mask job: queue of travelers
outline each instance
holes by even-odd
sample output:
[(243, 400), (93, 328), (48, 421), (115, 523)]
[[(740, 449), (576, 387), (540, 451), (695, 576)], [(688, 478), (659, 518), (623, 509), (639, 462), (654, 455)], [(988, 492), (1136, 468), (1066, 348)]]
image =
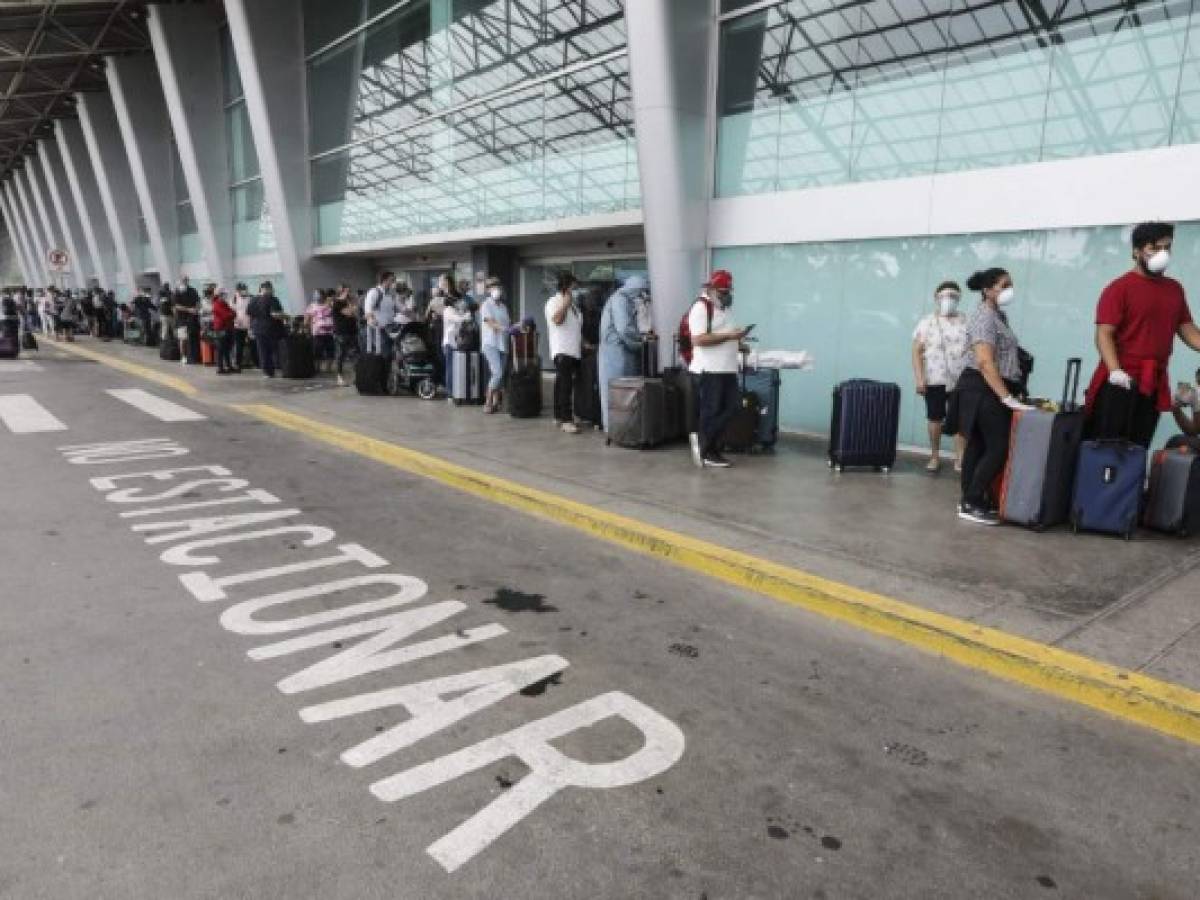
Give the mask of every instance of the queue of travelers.
[[(961, 480), (960, 518), (987, 526), (999, 522), (995, 486), (1008, 458), (1012, 414), (1033, 408), (1025, 402), (1030, 360), (1007, 315), (1018, 295), (1012, 274), (1001, 266), (974, 272), (964, 284), (979, 300), (967, 313), (958, 281), (945, 278), (934, 289), (932, 310), (921, 317), (912, 335), (911, 356), (915, 388), (923, 400), (930, 450), (926, 471), (939, 472), (944, 437), (954, 436), (953, 465)], [(1183, 435), (1200, 439), (1200, 386), (1170, 383), (1168, 366), (1176, 338), (1200, 352), (1200, 329), (1193, 323), (1181, 284), (1167, 275), (1175, 228), (1163, 222), (1144, 222), (1132, 229), (1132, 267), (1102, 290), (1095, 317), (1095, 343), (1100, 359), (1086, 391), (1086, 434), (1094, 438), (1121, 437), (1149, 448), (1163, 412), (1171, 412)], [(415, 323), (425, 326), (447, 398), (452, 396), (455, 353), (472, 346), (486, 358), (488, 377), (482, 408), (489, 415), (502, 409), (513, 318), (500, 278), (478, 272), (473, 285), (448, 273), (439, 278), (424, 309), (419, 309), (412, 288), (386, 271), (365, 294), (344, 283), (331, 290), (315, 290), (303, 313), (302, 326), (311, 336), (317, 370), (333, 374), (339, 386), (348, 384), (345, 366), (361, 353), (392, 354), (395, 329)], [(167, 337), (178, 342), (182, 365), (199, 362), (202, 337), (214, 344), (217, 374), (237, 374), (248, 357), (269, 379), (276, 375), (278, 342), (291, 321), (270, 282), (263, 282), (254, 296), (239, 282), (232, 295), (212, 284), (200, 295), (185, 276), (175, 290), (164, 284), (156, 300), (140, 289), (131, 304), (117, 304), (111, 293), (21, 289), (4, 295), (0, 318), (68, 342), (85, 329), (103, 340), (118, 332), (123, 319), (139, 318), (148, 330), (158, 318)], [(573, 273), (561, 272), (544, 308), (554, 378), (553, 423), (567, 433), (578, 434), (586, 360), (598, 373), (598, 426), (610, 431), (609, 382), (643, 372), (647, 343), (653, 340), (648, 283), (640, 274), (627, 277), (602, 304), (589, 304)], [(690, 346), (690, 370), (696, 394), (696, 421), (688, 436), (693, 463), (704, 468), (728, 467), (720, 437), (741, 403), (738, 376), (749, 330), (733, 320), (733, 274), (718, 269), (707, 278), (684, 318)]]

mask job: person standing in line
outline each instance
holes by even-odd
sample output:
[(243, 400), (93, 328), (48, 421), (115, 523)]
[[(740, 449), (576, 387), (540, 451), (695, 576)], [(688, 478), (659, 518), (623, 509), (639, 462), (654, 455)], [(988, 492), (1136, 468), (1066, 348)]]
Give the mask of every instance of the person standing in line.
[[(251, 300), (246, 283), (238, 282), (236, 286), (232, 306), (235, 312), (234, 329), (234, 373), (240, 373), (247, 346), (251, 322), (248, 312)], [(253, 357), (254, 344), (249, 344)]]
[(641, 375), (643, 339), (637, 323), (637, 299), (647, 291), (648, 285), (643, 276), (635, 275), (626, 279), (623, 285), (608, 298), (601, 314), (598, 359), (602, 421), (605, 432), (609, 431), (609, 383), (617, 377)]
[(344, 365), (348, 358), (357, 353), (358, 348), (359, 324), (356, 298), (352, 296), (350, 286), (341, 282), (331, 305), (331, 311), (334, 324), (334, 339), (336, 346), (335, 372), (338, 386), (346, 386), (344, 375)]
[[(943, 428), (946, 418), (948, 393), (953, 391), (965, 366), (967, 351), (966, 320), (959, 312), (961, 289), (956, 281), (944, 281), (935, 290), (935, 311), (920, 320), (913, 334), (912, 361), (917, 393), (924, 397), (931, 454), (926, 470), (933, 474), (940, 470), (940, 451)], [(961, 435), (955, 435), (955, 472), (961, 472), (965, 441)]]
[(56, 338), (57, 328), (55, 319), (56, 315), (52, 297), (44, 291), (37, 294), (36, 305), (41, 322), (43, 335), (48, 338)]
[(487, 295), (480, 308), (481, 327), (481, 347), (489, 367), (489, 377), (484, 412), (493, 415), (501, 410), (503, 399), (503, 384), (508, 347), (508, 333), (511, 326), (511, 317), (504, 300), (503, 290), (498, 278), (490, 277), (485, 284)]
[(1016, 297), (1011, 275), (1001, 267), (974, 273), (967, 283), (969, 289), (981, 292), (981, 301), (968, 320), (966, 327), (968, 348), (965, 366), (958, 383), (960, 428), (967, 441), (961, 475), (962, 495), (957, 515), (964, 520), (983, 525), (999, 525), (998, 506), (999, 498), (993, 495), (993, 485), (1008, 459), (1012, 413), (1033, 409), (1017, 399), (1021, 375), (1018, 340), (1008, 321), (1006, 310)]
[(732, 464), (721, 453), (721, 436), (739, 406), (741, 397), (738, 379), (740, 346), (750, 330), (736, 326), (730, 311), (733, 304), (733, 277), (727, 270), (716, 270), (710, 276), (688, 314), (688, 326), (692, 348), (690, 371), (697, 379), (698, 431), (688, 436), (694, 465), (706, 468), (728, 468)]
[(212, 328), (216, 337), (217, 348), (217, 375), (227, 375), (235, 373), (233, 362), (235, 311), (228, 302), (226, 289), (220, 288), (214, 291), (212, 302)]
[(395, 278), (393, 272), (384, 272), (381, 277), (379, 283), (368, 291), (364, 299), (363, 309), (365, 324), (364, 352), (380, 354), (390, 359), (392, 351), (392, 341), (386, 330), (393, 322), (395, 315), (395, 296), (394, 292)]
[(176, 335), (180, 345), (181, 365), (200, 364), (199, 340), (200, 334), (200, 317), (201, 301), (198, 292), (191, 285), (188, 277), (184, 275), (174, 296), (173, 304), (176, 327)]
[(305, 312), (305, 322), (313, 338), (314, 352), (318, 371), (332, 371), (335, 352), (334, 330), (335, 324), (331, 302), (331, 294), (322, 290), (317, 290)]
[(1173, 397), (1172, 412), (1177, 425), (1184, 436), (1194, 438), (1200, 435), (1200, 368), (1195, 374), (1196, 384), (1191, 384), (1184, 382), (1180, 383)]
[(1176, 336), (1192, 349), (1200, 352), (1200, 329), (1194, 324), (1181, 283), (1164, 275), (1171, 259), (1174, 225), (1162, 222), (1142, 222), (1134, 228), (1131, 235), (1133, 268), (1104, 288), (1097, 307), (1095, 342), (1101, 358), (1086, 393), (1087, 433), (1092, 439), (1121, 438), (1150, 448), (1161, 414), (1172, 408), (1172, 389), (1168, 368)]
[(260, 294), (249, 303), (248, 313), (251, 323), (251, 331), (254, 336), (258, 349), (260, 364), (265, 377), (274, 378), (276, 369), (276, 344), (285, 326), (286, 316), (281, 303), (274, 295), (272, 283), (265, 280), (260, 286)]
[(576, 382), (579, 376), (582, 350), (582, 316), (575, 299), (576, 278), (571, 271), (562, 271), (557, 278), (557, 293), (546, 301), (545, 309), (551, 358), (555, 367), (554, 402), (554, 421), (565, 433), (578, 434), (580, 430), (574, 419), (573, 404)]

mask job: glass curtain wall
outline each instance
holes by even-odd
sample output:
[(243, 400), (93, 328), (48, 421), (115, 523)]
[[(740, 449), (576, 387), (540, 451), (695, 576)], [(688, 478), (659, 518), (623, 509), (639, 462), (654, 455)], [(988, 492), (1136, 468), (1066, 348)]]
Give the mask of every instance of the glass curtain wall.
[(403, 3), (328, 4), (320, 0), (305, 0), (305, 23), (311, 159), (317, 245), (332, 245), (634, 209), (641, 206), (622, 0), (413, 0)]
[(222, 27), (221, 35), (223, 83), (230, 182), (230, 194), (233, 222), (234, 254), (239, 256), (270, 252), (277, 249), (269, 210), (265, 198), (256, 147), (250, 126), (243, 89), (228, 27)]
[(173, 165), (173, 176), (177, 206), (176, 212), (179, 232), (178, 241), (178, 257), (181, 264), (198, 263), (203, 257), (203, 251), (189, 190), (183, 171), (176, 141), (172, 137), (171, 150)]
[[(963, 286), (963, 311), (969, 314), (979, 300), (964, 288), (971, 272), (997, 265), (1011, 272), (1019, 298), (1008, 314), (1021, 342), (1037, 358), (1030, 388), (1035, 396), (1059, 400), (1067, 358), (1082, 357), (1085, 383), (1098, 359), (1093, 340), (1095, 306), (1104, 285), (1130, 268), (1129, 225), (1061, 230), (941, 236), (722, 249), (714, 251), (714, 265), (732, 270), (738, 285), (738, 321), (755, 322), (762, 348), (808, 349), (816, 356), (813, 372), (785, 371), (780, 409), (784, 428), (820, 433), (828, 432), (833, 386), (843, 380), (862, 377), (897, 382), (904, 388), (901, 440), (914, 445), (925, 444), (924, 405), (916, 393), (911, 364), (912, 333), (920, 318), (933, 310), (933, 290), (940, 281), (951, 278)], [(1200, 284), (1200, 221), (1178, 225), (1170, 275), (1186, 285)], [(1173, 382), (1190, 378), (1200, 364), (1200, 356), (1178, 341), (1172, 363)], [(1162, 444), (1174, 423), (1165, 415), (1158, 441)]]
[(721, 24), (718, 151), (716, 185), (717, 196), (743, 195), (1103, 154), (1200, 141), (1200, 9), (1200, 0), (843, 0), (790, 0), (737, 16), (742, 1), (723, 0), (722, 12), (734, 13)]

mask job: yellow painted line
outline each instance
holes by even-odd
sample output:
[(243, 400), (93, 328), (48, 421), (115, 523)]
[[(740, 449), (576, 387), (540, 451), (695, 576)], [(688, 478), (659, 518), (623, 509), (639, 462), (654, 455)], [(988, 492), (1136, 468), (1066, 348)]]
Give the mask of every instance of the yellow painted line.
[(198, 396), (199, 390), (184, 379), (162, 373), (154, 369), (124, 360), (106, 353), (82, 347), (75, 343), (58, 342), (45, 345), (56, 350), (87, 358), (124, 372), (159, 384), (177, 391), (191, 397)]
[(746, 589), (906, 644), (1016, 683), (1200, 745), (1200, 693), (1050, 646), (931, 611), (580, 503), (542, 490), (459, 466), (420, 452), (307, 418), (269, 405), (253, 404), (232, 407), (247, 415), (403, 471), (425, 477), (473, 495), (575, 529), (617, 545), (740, 588)]

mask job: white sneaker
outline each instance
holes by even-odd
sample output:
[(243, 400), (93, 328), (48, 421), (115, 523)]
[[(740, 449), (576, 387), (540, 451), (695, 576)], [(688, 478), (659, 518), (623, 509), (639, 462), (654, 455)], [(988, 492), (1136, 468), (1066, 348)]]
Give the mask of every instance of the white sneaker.
[(579, 427), (573, 422), (565, 422), (560, 425), (562, 431), (569, 434), (578, 434), (580, 431)]
[(695, 465), (702, 468), (704, 465), (704, 461), (701, 452), (698, 433), (693, 432), (689, 434), (689, 442), (692, 458)]

